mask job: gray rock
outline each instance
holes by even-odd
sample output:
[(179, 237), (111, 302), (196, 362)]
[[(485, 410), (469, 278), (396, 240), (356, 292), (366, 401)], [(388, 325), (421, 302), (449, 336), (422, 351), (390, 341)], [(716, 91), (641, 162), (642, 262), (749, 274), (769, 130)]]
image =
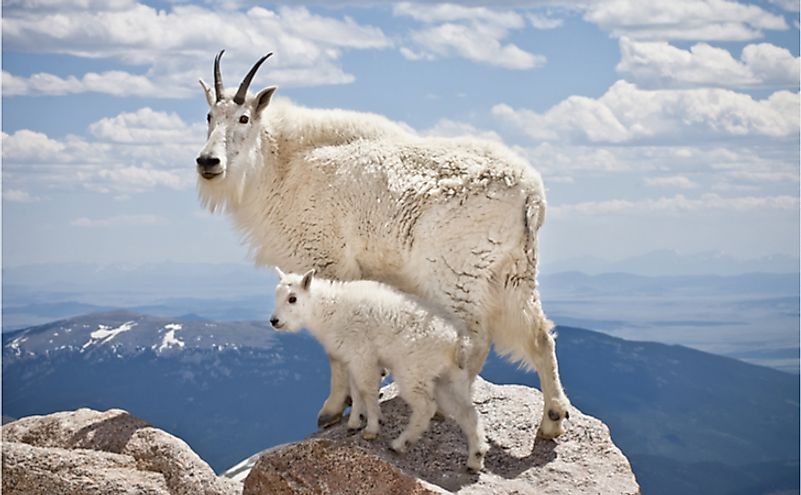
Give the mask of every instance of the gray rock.
[[(241, 484), (231, 480), (217, 477), (209, 466), (193, 452), (185, 442), (156, 428), (122, 410), (116, 409), (100, 412), (88, 409), (22, 418), (2, 427), (3, 455), (3, 489), (13, 493), (129, 493), (120, 489), (117, 482), (128, 477), (133, 485), (142, 482), (142, 491), (130, 493), (162, 493), (173, 495), (231, 495), (241, 493)], [(33, 491), (23, 488), (34, 482), (46, 486), (61, 486), (58, 490)], [(87, 471), (81, 461), (96, 462), (95, 469)], [(85, 483), (97, 486), (99, 491), (91, 491)], [(51, 465), (60, 469), (41, 469), (37, 467)], [(64, 460), (63, 465), (57, 462), (62, 455)], [(16, 457), (6, 455), (7, 450)]]
[[(393, 386), (385, 387), (382, 405), (383, 424), (378, 440), (366, 441), (357, 433), (348, 431), (344, 422), (298, 443), (271, 450), (261, 456), (245, 480), (245, 495), (273, 494), (264, 484), (255, 482), (288, 470), (302, 473), (302, 483), (293, 485), (296, 489), (274, 493), (313, 493), (308, 488), (315, 485), (318, 493), (385, 493), (386, 485), (369, 484), (370, 478), (349, 475), (362, 469), (360, 463), (366, 463), (376, 470), (396, 470), (430, 490), (470, 494), (595, 494), (636, 495), (639, 489), (629, 462), (611, 440), (608, 428), (600, 421), (571, 408), (566, 434), (554, 441), (535, 438), (543, 406), (543, 398), (539, 391), (525, 386), (495, 385), (478, 378), (474, 391), (474, 400), (481, 415), (491, 448), (486, 457), (486, 469), (478, 474), (468, 472), (465, 464), (467, 453), (466, 439), (452, 420), (433, 421), (423, 438), (402, 457), (389, 450), (389, 444), (408, 422), (409, 410)], [(338, 459), (344, 453), (355, 460), (352, 464), (339, 460), (331, 464), (319, 474), (313, 467), (314, 462), (310, 452), (323, 459)], [(314, 485), (316, 476), (323, 476), (325, 483)], [(336, 477), (329, 476), (329, 470), (336, 470)]]
[(135, 460), (131, 456), (89, 450), (77, 449), (72, 450), (53, 447), (37, 447), (22, 443), (4, 442), (2, 446), (2, 493), (9, 495), (57, 494), (70, 495), (170, 495), (163, 476), (157, 473), (138, 470)]

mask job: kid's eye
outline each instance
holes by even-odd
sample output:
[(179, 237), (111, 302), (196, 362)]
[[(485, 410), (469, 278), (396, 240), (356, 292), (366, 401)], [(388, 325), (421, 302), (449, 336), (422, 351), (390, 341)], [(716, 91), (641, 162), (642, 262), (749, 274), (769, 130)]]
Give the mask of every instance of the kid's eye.
[(240, 123), (243, 124), (247, 124), (249, 121), (249, 117), (245, 115), (242, 115), (239, 120)]
[(293, 304), (297, 302), (296, 296), (292, 295), (294, 296), (289, 296), (288, 301), (291, 304)]

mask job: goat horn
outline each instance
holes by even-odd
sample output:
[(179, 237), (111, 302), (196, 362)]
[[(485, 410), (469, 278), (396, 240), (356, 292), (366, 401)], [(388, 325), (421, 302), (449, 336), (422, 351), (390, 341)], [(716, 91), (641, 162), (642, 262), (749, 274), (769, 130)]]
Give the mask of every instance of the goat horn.
[(220, 60), (225, 50), (221, 50), (215, 58), (214, 65), (214, 82), (216, 97), (217, 102), (221, 101), (223, 93), (223, 85), (221, 73), (220, 68)]
[(245, 77), (240, 85), (236, 94), (233, 99), (234, 102), (240, 105), (244, 103), (246, 94), (254, 76), (262, 63), (274, 53), (270, 52), (257, 61)]

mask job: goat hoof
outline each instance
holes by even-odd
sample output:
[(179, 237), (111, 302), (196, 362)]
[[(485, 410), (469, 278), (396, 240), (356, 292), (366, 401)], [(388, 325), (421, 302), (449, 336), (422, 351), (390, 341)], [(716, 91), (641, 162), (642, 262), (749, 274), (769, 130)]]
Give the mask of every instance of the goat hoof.
[(390, 448), (395, 452), (399, 454), (404, 454), (406, 451), (406, 442), (399, 439), (396, 439), (391, 443)]
[(317, 422), (318, 428), (324, 429), (334, 425), (340, 422), (342, 418), (342, 413), (334, 413), (332, 414), (319, 414)]
[(365, 430), (362, 433), (362, 438), (369, 441), (377, 438), (378, 434), (377, 432), (372, 432)]
[(468, 470), (471, 472), (478, 473), (484, 469), (484, 461), (483, 457), (479, 458), (474, 458), (476, 457), (472, 456), (468, 461)]
[(569, 419), (570, 415), (569, 416), (569, 411), (565, 411), (565, 419)]
[(445, 420), (446, 418), (441, 412), (437, 411), (432, 418), (433, 421), (441, 422)]

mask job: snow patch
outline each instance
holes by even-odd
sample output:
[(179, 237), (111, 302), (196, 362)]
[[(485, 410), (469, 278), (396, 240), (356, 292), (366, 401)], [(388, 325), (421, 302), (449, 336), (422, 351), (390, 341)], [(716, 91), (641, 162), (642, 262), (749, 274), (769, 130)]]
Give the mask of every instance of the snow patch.
[(175, 336), (175, 332), (182, 329), (182, 324), (171, 323), (164, 326), (164, 330), (168, 330), (163, 337), (161, 344), (158, 348), (158, 352), (162, 352), (167, 349), (177, 346), (183, 348), (185, 344), (179, 339)]
[(85, 343), (81, 348), (82, 353), (86, 348), (95, 343), (107, 343), (121, 333), (131, 330), (137, 323), (133, 321), (129, 321), (115, 328), (111, 328), (110, 326), (99, 324), (98, 329), (90, 333), (90, 340)]
[(21, 344), (28, 340), (27, 337), (17, 337), (8, 344), (8, 348), (9, 346), (14, 352), (16, 356), (21, 356), (22, 352), (20, 348), (20, 344)]

